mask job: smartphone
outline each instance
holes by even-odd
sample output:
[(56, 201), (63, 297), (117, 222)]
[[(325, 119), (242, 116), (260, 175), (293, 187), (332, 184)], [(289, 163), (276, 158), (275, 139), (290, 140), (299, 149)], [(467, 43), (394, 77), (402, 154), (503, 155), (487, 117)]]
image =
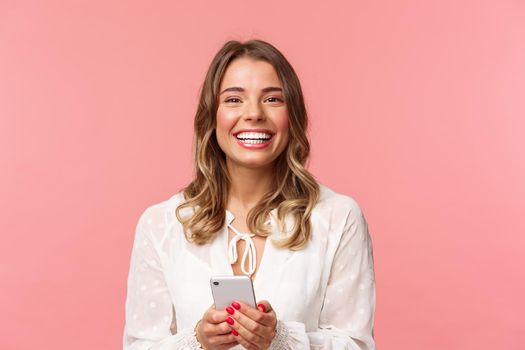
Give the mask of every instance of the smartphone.
[(234, 301), (240, 301), (254, 308), (256, 307), (256, 301), (252, 281), (249, 276), (212, 276), (210, 279), (210, 284), (215, 306), (217, 310), (223, 310)]

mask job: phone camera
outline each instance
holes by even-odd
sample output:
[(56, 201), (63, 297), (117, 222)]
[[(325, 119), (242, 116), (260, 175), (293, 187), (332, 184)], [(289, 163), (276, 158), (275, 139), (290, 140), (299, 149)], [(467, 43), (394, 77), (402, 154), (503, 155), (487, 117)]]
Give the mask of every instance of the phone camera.
[(218, 281), (214, 281), (213, 284), (215, 285), (219, 285), (219, 282)]

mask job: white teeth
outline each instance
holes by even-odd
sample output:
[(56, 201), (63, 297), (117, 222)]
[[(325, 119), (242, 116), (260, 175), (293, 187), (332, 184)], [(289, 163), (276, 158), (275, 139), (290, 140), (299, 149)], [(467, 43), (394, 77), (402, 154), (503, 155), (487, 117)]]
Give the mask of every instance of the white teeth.
[(261, 144), (266, 142), (268, 140), (258, 140), (250, 139), (246, 139), (241, 141), (243, 142), (241, 143), (250, 144)]
[(238, 134), (237, 133), (237, 138), (240, 139), (247, 140), (245, 139), (252, 140), (267, 140), (271, 138), (272, 137), (271, 134), (258, 132), (242, 132)]

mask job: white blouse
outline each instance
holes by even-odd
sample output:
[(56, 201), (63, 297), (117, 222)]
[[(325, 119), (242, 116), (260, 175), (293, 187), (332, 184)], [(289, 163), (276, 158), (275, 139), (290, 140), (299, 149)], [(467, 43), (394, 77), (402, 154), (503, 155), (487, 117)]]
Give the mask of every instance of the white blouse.
[[(274, 247), (269, 240), (281, 237), (276, 220), (276, 209), (272, 210), (269, 221), (274, 229), (266, 241), (261, 261), (253, 283), (257, 300), (268, 300), (277, 314), (279, 329), (270, 349), (351, 349), (368, 350), (375, 349), (373, 330), (376, 294), (372, 243), (365, 218), (358, 204), (352, 197), (337, 193), (321, 184), (321, 196), (311, 215), (312, 234), (310, 243), (302, 250), (294, 251)], [(167, 200), (148, 207), (142, 214), (137, 223), (129, 270), (123, 342), (123, 350), (154, 350), (199, 349), (194, 332), (194, 327), (203, 314), (213, 303), (209, 280), (212, 275), (234, 275), (228, 256), (228, 225), (235, 219), (231, 211), (226, 211), (226, 223), (213, 241), (201, 246), (187, 242), (174, 210), (183, 199), (181, 191)], [(186, 208), (180, 212), (186, 216), (192, 209)], [(286, 224), (289, 229), (293, 220), (286, 218)], [(240, 344), (232, 349), (245, 349)]]

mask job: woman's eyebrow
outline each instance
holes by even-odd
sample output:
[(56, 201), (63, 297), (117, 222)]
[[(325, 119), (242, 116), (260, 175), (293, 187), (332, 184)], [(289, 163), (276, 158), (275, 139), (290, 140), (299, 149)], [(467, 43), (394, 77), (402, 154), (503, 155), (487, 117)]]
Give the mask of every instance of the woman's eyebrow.
[(278, 91), (282, 92), (283, 89), (281, 87), (277, 87), (271, 86), (269, 87), (264, 88), (260, 91), (265, 92)]
[(244, 92), (245, 90), (241, 87), (229, 87), (225, 89), (218, 95), (220, 95), (224, 93), (224, 92), (233, 91), (240, 92)]
[[(244, 92), (245, 90), (244, 88), (240, 87), (229, 87), (225, 89), (218, 95), (224, 94), (222, 93), (230, 91), (240, 92)], [(283, 89), (281, 87), (271, 86), (270, 87), (266, 87), (260, 90), (263, 92), (280, 91), (281, 93)]]

